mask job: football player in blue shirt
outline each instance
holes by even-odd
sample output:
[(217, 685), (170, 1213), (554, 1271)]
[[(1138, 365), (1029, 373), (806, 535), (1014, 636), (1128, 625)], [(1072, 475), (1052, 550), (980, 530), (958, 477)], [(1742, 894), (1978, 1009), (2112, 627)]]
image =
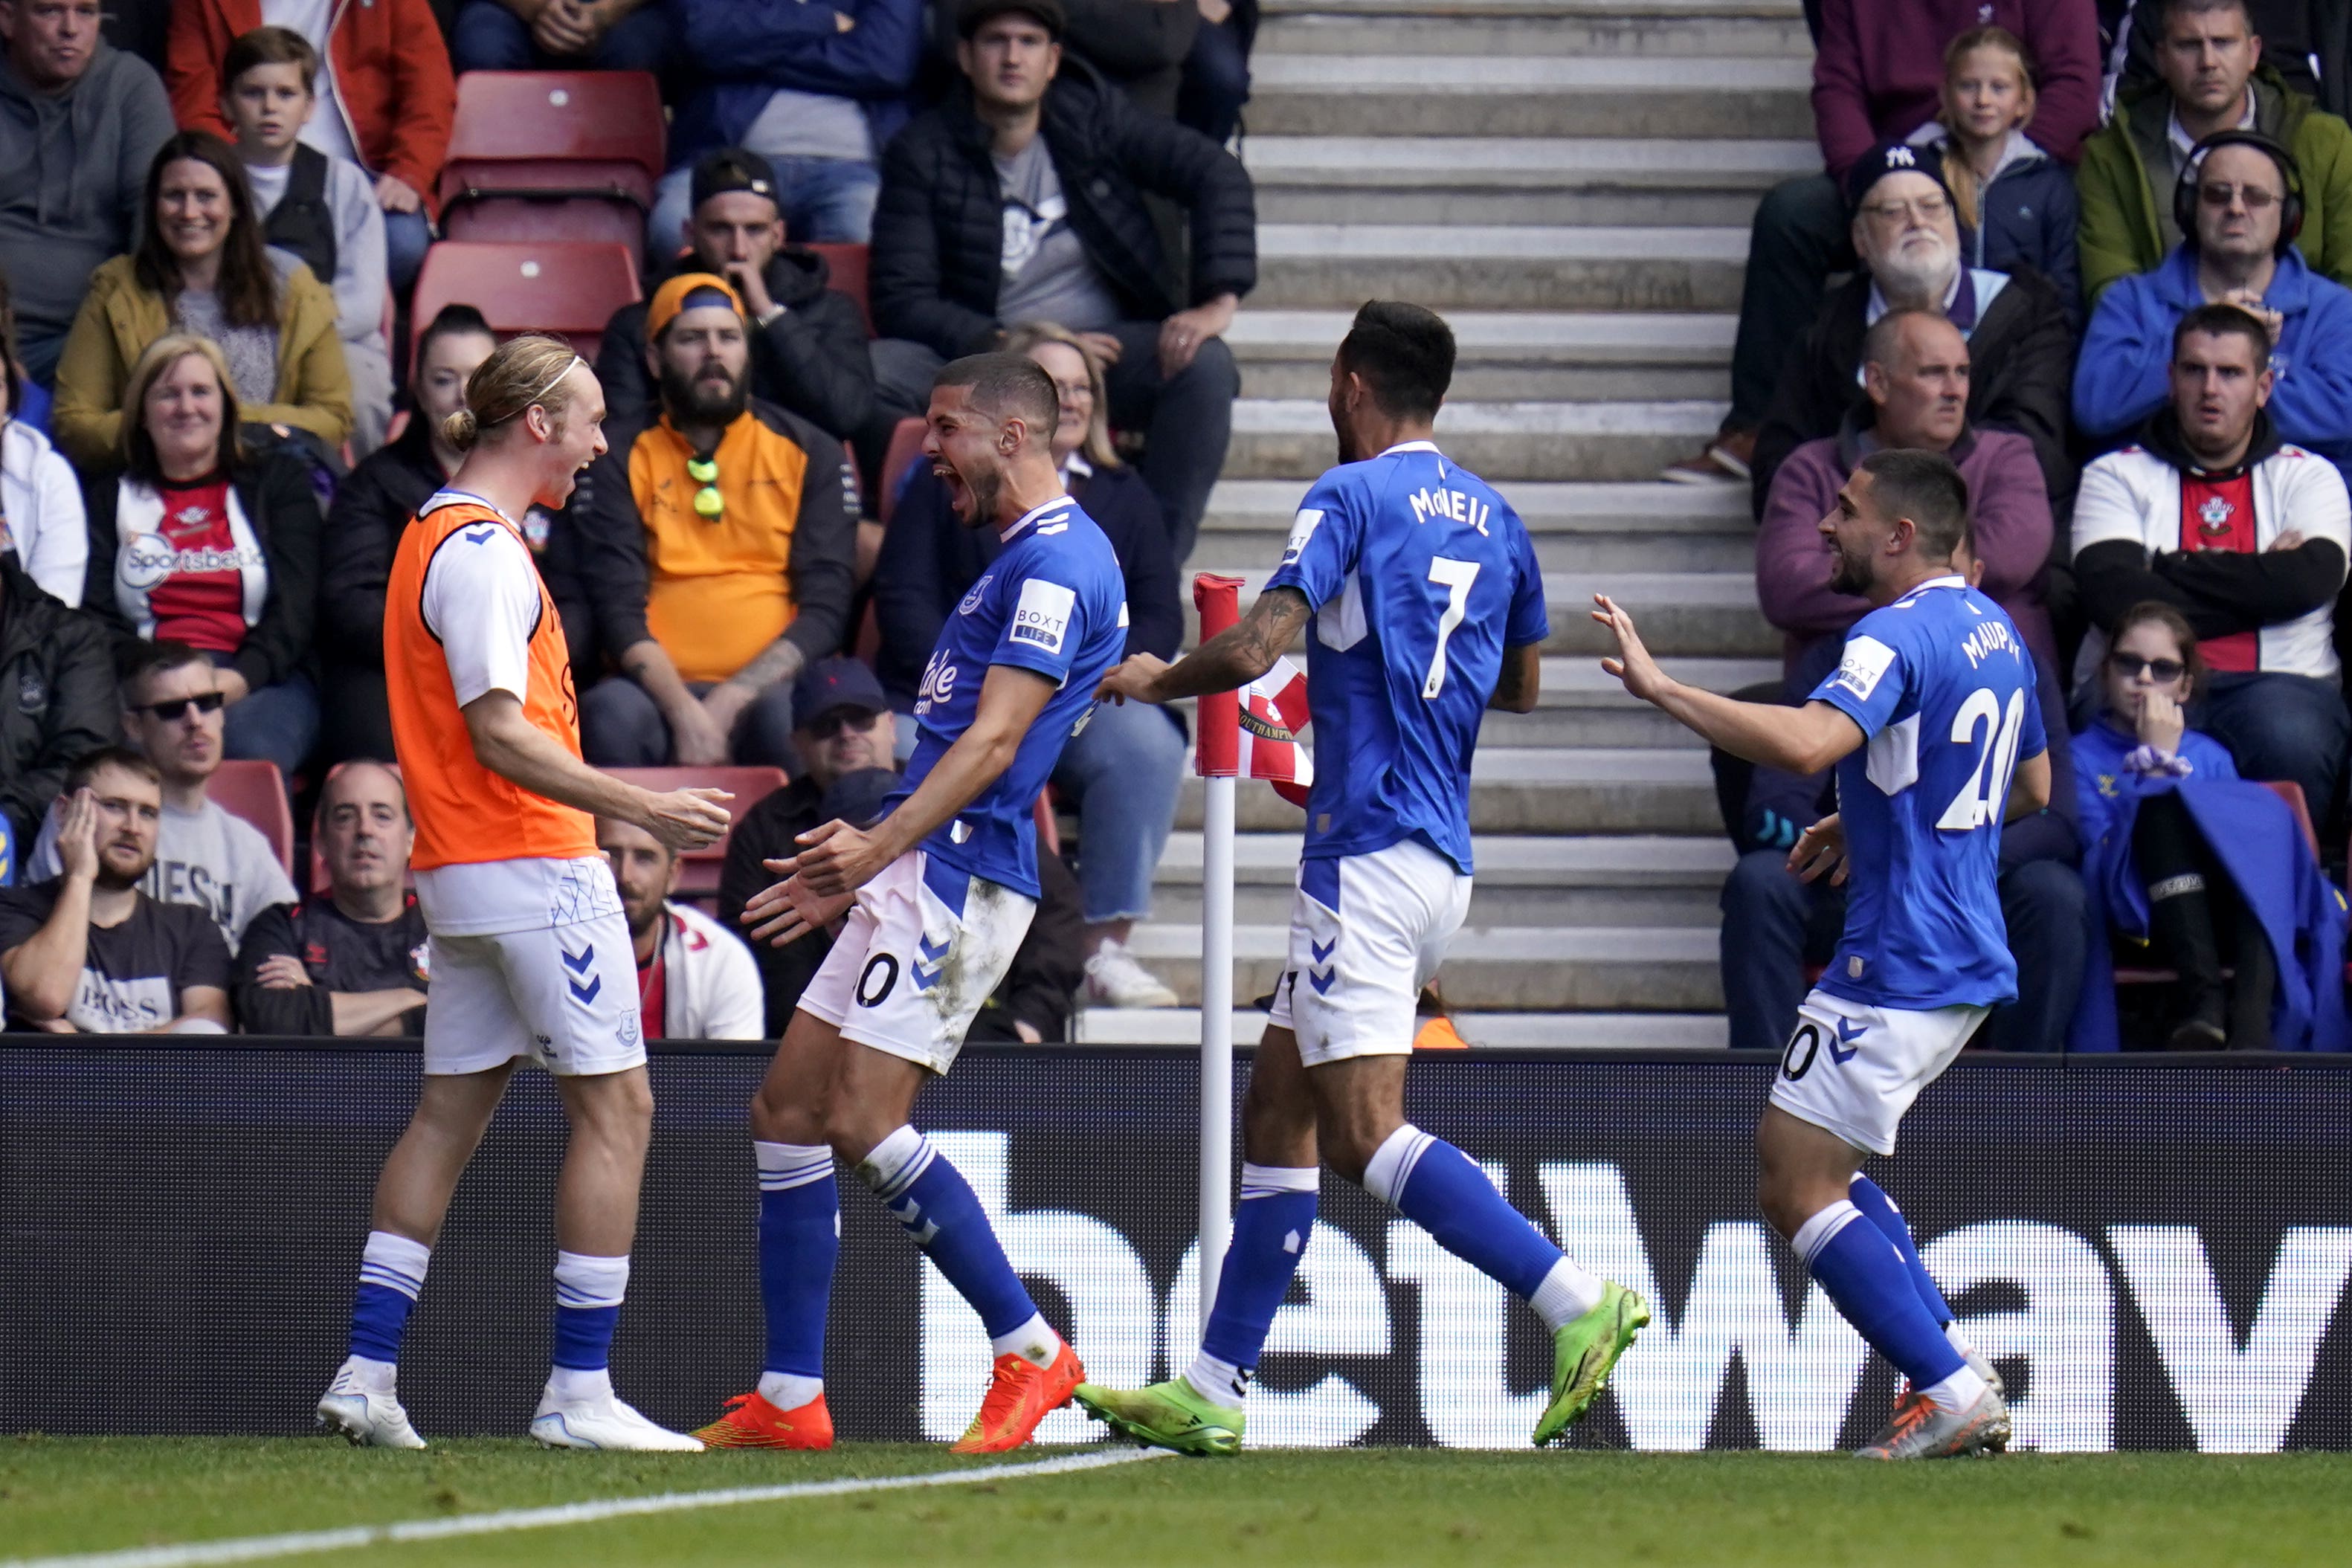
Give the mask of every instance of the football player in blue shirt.
[(1841, 665), (1801, 708), (1736, 702), (1667, 679), (1644, 649), (1627, 613), (1602, 596), (1592, 617), (1614, 633), (1620, 656), (1602, 663), (1626, 687), (1735, 757), (1802, 774), (1836, 767), (1839, 810), (1805, 833), (1790, 854), (1790, 869), (1810, 881), (1827, 872), (1850, 885), (1845, 929), (1830, 965), (1802, 1007), (1758, 1130), (1760, 1206), (1848, 1320), (1908, 1381), (1890, 1427), (1861, 1452), (1877, 1459), (1948, 1457), (2005, 1447), (2011, 1427), (1996, 1374), (1948, 1323), (1952, 1316), (1893, 1203), (1860, 1169), (1868, 1155), (1891, 1155), (1900, 1118), (1921, 1090), (1948, 1065), (1993, 1007), (2016, 996), (2016, 974), (1996, 885), (2000, 827), (2047, 805), (2051, 774), (2032, 660), (2014, 624), (1955, 567), (1968, 547), (1966, 481), (1942, 455), (1888, 449), (1862, 459), (1821, 528), (1840, 566), (1834, 587), (1877, 606), (1849, 632)]
[(1092, 712), (1096, 685), (1123, 653), (1127, 619), (1121, 570), (1107, 538), (1065, 490), (1049, 446), (1059, 413), (1055, 383), (1025, 356), (988, 352), (949, 363), (935, 380), (924, 451), (966, 526), (994, 528), (1006, 547), (948, 620), (924, 674), (915, 712), (919, 736), (901, 785), (870, 828), (834, 821), (801, 836), (798, 855), (767, 864), (785, 878), (746, 905), (753, 936), (783, 944), (846, 915), (846, 922), (803, 996), (750, 1113), (761, 1193), (759, 1248), (769, 1347), (761, 1381), (700, 1434), (709, 1447), (830, 1448), (834, 1430), (823, 1396), (823, 1338), (839, 1237), (834, 1158), (847, 1160), (980, 1317), (994, 1343), (993, 1382), (958, 1451), (994, 1453), (1020, 1446), (1084, 1377), (1077, 1357), (1045, 1321), (1007, 1260), (973, 1189), (908, 1118), (926, 1079), (948, 1071), (978, 1009), (1000, 983), (1030, 923), (1039, 894), (1033, 808), (1066, 742)]
[(1081, 1406), (1140, 1441), (1195, 1454), (1235, 1454), (1242, 1444), (1246, 1384), (1314, 1226), (1318, 1158), (1429, 1230), (1443, 1246), (1527, 1300), (1555, 1336), (1552, 1394), (1533, 1434), (1540, 1447), (1584, 1413), (1650, 1312), (1638, 1296), (1580, 1268), (1510, 1206), (1468, 1157), (1405, 1121), (1402, 1087), (1416, 1026), (1414, 1004), (1468, 911), (1474, 863), (1467, 812), (1473, 754), (1485, 709), (1528, 712), (1535, 705), (1547, 622), (1540, 571), (1525, 526), (1500, 495), (1442, 455), (1431, 434), (1455, 358), (1453, 336), (1442, 319), (1414, 305), (1373, 301), (1360, 310), (1333, 362), (1329, 407), (1342, 458), (1304, 497), (1279, 568), (1242, 622), (1171, 667), (1148, 654), (1132, 655), (1103, 686), (1103, 695), (1157, 702), (1238, 688), (1267, 672), (1303, 627), (1314, 628), (1307, 679), (1316, 760), (1285, 968), (1255, 1059), (1243, 1114), (1244, 1161), (1232, 1237), (1198, 1355), (1183, 1376), (1138, 1391), (1079, 1388)]

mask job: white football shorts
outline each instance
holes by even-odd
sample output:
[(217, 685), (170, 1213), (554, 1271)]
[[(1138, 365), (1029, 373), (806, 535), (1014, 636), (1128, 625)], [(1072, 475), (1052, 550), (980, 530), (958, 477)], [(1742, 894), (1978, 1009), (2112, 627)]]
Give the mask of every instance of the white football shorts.
[(1416, 999), (1444, 961), (1448, 945), (1467, 917), (1473, 879), (1420, 840), (1409, 839), (1366, 855), (1302, 860), (1294, 897), (1285, 971), (1276, 988), (1268, 1025), (1294, 1030), (1302, 1061), (1307, 1066), (1367, 1055), (1410, 1053), (1416, 1036)]
[(977, 1011), (1003, 979), (1034, 915), (1035, 902), (1013, 889), (962, 873), (917, 849), (897, 859), (859, 891), (839, 936), (799, 999), (798, 1009), (838, 1029), (844, 1039), (912, 1061), (941, 1075), (952, 1066)]
[(646, 1060), (633, 943), (607, 869), (599, 862), (603, 885), (576, 921), (496, 934), (433, 936), (429, 943), (430, 978), (423, 1046), (425, 1073), (452, 1075), (482, 1071), (522, 1057), (560, 1076), (596, 1076), (643, 1066)]
[(1805, 998), (1769, 1099), (1798, 1119), (1827, 1130), (1855, 1147), (1886, 1156), (1895, 1153), (1897, 1125), (1922, 1089), (1946, 1071), (1990, 1011), (1984, 1006), (1958, 1005), (1929, 1010), (1904, 1010), (1855, 1002), (1816, 989)]

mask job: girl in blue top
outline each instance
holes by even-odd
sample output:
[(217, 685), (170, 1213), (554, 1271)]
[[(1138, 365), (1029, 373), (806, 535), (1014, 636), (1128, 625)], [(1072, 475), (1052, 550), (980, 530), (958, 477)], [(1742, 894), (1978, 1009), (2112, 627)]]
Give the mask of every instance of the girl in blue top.
[[(2221, 865), (2179, 792), (2184, 781), (2235, 780), (2233, 758), (2218, 741), (2187, 726), (2184, 712), (2204, 671), (2193, 631), (2177, 610), (2151, 601), (2135, 607), (2121, 620), (2100, 673), (2102, 710), (2074, 744), (2086, 882), (2115, 932), (2148, 945), (2151, 960), (2174, 969), (2179, 978), (2166, 1045), (2179, 1050), (2268, 1049), (2276, 967), (2261, 925)], [(2223, 980), (2224, 957), (2236, 961), (2234, 984)]]

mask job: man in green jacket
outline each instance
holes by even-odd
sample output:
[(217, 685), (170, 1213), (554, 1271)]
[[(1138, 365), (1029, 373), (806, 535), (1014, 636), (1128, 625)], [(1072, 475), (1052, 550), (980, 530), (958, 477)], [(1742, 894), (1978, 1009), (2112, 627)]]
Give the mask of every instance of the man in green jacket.
[(2173, 215), (2173, 193), (2191, 149), (2205, 137), (2226, 129), (2257, 130), (2291, 149), (2300, 167), (2306, 209), (2297, 244), (2314, 271), (2352, 287), (2352, 126), (2287, 87), (2276, 70), (2261, 63), (2261, 40), (2254, 32), (2243, 0), (2165, 0), (2148, 21), (2161, 30), (2154, 54), (2160, 81), (2124, 91), (2110, 121), (2087, 141), (2077, 175), (2081, 271), (2089, 303), (2120, 276), (2153, 270), (2182, 236)]

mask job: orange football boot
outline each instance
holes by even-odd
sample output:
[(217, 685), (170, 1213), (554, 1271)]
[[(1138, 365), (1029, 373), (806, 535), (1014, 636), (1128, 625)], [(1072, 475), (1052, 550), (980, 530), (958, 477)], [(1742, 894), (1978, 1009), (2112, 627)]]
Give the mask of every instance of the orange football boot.
[(779, 1409), (755, 1390), (729, 1400), (721, 1417), (693, 1434), (710, 1448), (766, 1448), (814, 1451), (829, 1449), (835, 1442), (834, 1427), (823, 1394), (790, 1412)]
[(960, 1453), (1003, 1453), (1026, 1444), (1045, 1415), (1069, 1403), (1073, 1392), (1085, 1379), (1084, 1368), (1072, 1348), (1065, 1342), (1051, 1367), (1042, 1369), (1014, 1352), (995, 1357), (992, 1383), (977, 1417), (951, 1450)]

